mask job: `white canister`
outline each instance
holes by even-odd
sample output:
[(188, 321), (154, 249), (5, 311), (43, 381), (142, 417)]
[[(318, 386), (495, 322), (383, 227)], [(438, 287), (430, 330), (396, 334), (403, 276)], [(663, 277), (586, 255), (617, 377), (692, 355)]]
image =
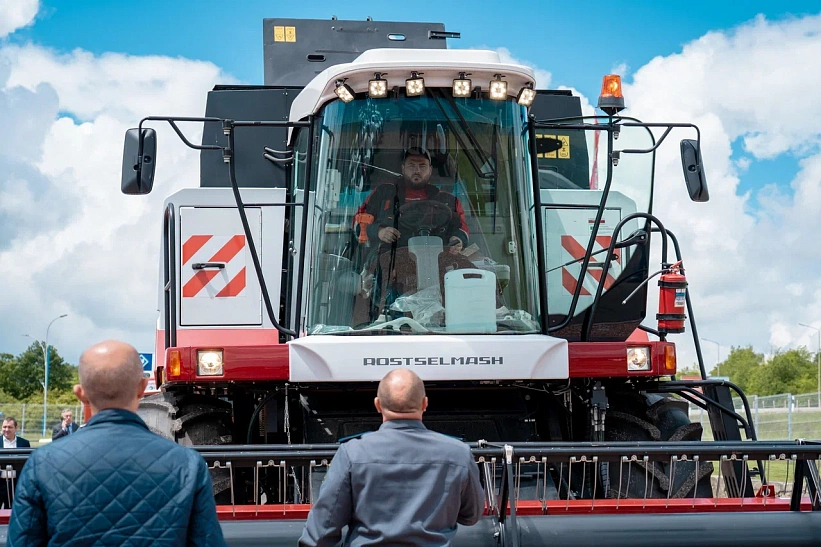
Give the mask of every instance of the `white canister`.
[(446, 273), (444, 279), (445, 296), (446, 328), (447, 332), (476, 333), (493, 333), (497, 332), (496, 321), (496, 277), (494, 273), (479, 269), (459, 269)]

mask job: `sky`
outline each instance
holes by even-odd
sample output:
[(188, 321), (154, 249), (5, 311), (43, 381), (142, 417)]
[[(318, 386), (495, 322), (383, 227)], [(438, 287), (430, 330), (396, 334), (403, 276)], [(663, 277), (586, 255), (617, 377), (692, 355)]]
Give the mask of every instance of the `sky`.
[[(143, 0), (138, 4), (97, 0), (0, 0), (0, 280), (0, 351), (18, 354), (30, 343), (27, 334), (43, 340), (48, 322), (64, 313), (69, 315), (52, 326), (49, 340), (73, 363), (85, 346), (108, 337), (125, 338), (146, 352), (152, 351), (157, 297), (156, 283), (162, 199), (180, 188), (197, 186), (198, 158), (174, 139), (161, 136), (163, 160), (155, 192), (146, 198), (124, 197), (119, 192), (122, 134), (142, 117), (149, 114), (203, 115), (207, 89), (218, 83), (262, 84), (262, 18), (271, 17), (438, 21), (462, 35), (450, 47), (492, 49), (536, 69), (541, 85), (571, 88), (594, 104), (603, 73), (623, 74), (629, 114), (648, 121), (695, 122), (701, 127), (711, 202), (691, 204), (683, 193), (677, 146), (662, 147), (658, 156), (655, 211), (681, 240), (701, 336), (717, 341), (722, 360), (733, 346), (751, 345), (763, 353), (802, 346), (817, 349), (816, 332), (797, 323), (821, 327), (821, 261), (814, 250), (821, 227), (821, 141), (818, 60), (821, 56), (821, 5), (816, 1), (767, 2), (691, 1), (685, 4), (650, 1), (522, 1), (515, 3), (418, 1), (414, 2), (298, 3), (247, 1), (237, 3)], [(689, 335), (677, 337), (681, 366), (694, 361)], [(715, 362), (716, 345), (705, 343), (707, 366)]]

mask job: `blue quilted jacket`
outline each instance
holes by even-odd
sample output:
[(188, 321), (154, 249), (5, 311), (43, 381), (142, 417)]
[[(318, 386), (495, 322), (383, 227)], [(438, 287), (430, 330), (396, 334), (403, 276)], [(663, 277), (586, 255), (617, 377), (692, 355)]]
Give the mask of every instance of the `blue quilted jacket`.
[(110, 409), (99, 412), (82, 428), (75, 433), (34, 451), (22, 470), (14, 501), (9, 530), (8, 546), (225, 546), (221, 528), (217, 519), (210, 475), (205, 462), (198, 453), (152, 433), (137, 415), (126, 410)]

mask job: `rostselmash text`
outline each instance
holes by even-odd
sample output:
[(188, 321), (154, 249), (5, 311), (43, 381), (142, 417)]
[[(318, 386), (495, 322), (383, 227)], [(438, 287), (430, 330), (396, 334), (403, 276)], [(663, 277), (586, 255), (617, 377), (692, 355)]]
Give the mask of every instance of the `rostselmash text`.
[(440, 366), (463, 365), (503, 365), (503, 357), (499, 356), (495, 357), (485, 356), (471, 356), (469, 357), (384, 357), (379, 358), (371, 357), (367, 357), (363, 358), (363, 366)]

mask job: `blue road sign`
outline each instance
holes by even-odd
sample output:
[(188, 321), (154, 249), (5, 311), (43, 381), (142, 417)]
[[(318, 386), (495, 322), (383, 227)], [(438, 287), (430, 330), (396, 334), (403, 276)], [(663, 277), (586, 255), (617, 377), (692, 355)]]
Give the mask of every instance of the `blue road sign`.
[(153, 353), (140, 353), (140, 359), (143, 366), (144, 372), (151, 373), (152, 371), (153, 357)]

